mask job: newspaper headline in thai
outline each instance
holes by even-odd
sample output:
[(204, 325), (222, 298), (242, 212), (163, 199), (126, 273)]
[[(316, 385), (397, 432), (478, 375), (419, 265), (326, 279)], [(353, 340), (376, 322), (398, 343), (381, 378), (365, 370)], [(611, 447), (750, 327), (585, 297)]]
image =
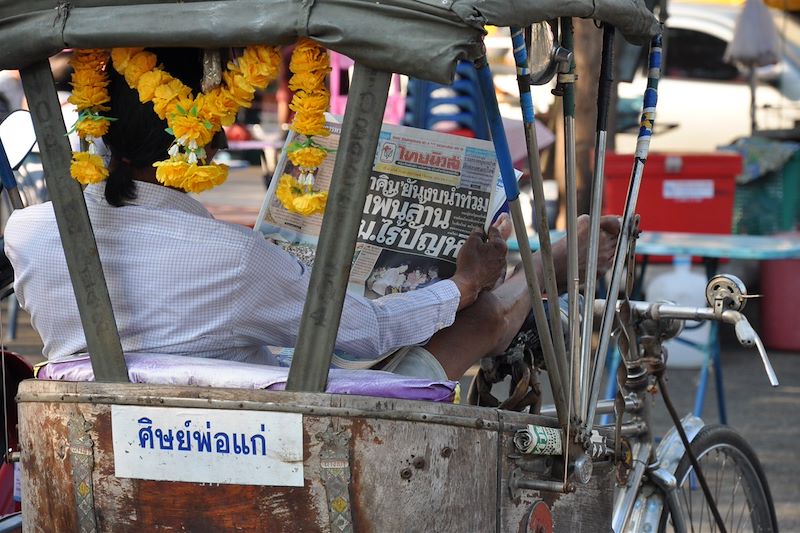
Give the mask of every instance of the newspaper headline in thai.
[[(383, 125), (371, 173), (348, 284), (348, 291), (371, 299), (421, 288), (454, 275), (457, 254), (471, 231), (480, 225), (487, 229), (492, 220), (502, 209), (506, 199), (492, 142), (401, 126)], [(285, 209), (274, 193), (281, 176), (288, 173), (296, 178), (301, 172), (287, 159), (287, 149), (294, 141), (304, 142), (304, 137), (289, 133), (263, 203), (255, 229), (312, 267), (323, 215), (302, 216)], [(365, 368), (382, 359), (386, 353), (370, 360), (360, 360), (338, 352), (333, 355), (333, 365), (343, 368)], [(334, 120), (327, 123), (331, 133), (328, 137), (315, 137), (315, 141), (335, 155), (341, 130), (341, 122)], [(316, 173), (315, 188), (329, 190), (335, 157), (328, 156)], [(270, 347), (282, 364), (289, 364), (293, 353), (291, 348)]]
[[(413, 290), (449, 277), (454, 273), (456, 256), (469, 233), (476, 227), (486, 227), (498, 213), (505, 199), (492, 142), (402, 126), (384, 125), (381, 132), (359, 229), (348, 290), (370, 298)], [(286, 149), (296, 138), (294, 133), (290, 133), (263, 203), (256, 229), (311, 266), (322, 221), (322, 215), (303, 216), (287, 211), (274, 195), (280, 176), (287, 173), (297, 176), (300, 172), (286, 158)], [(316, 142), (335, 154), (341, 128), (339, 122), (329, 122), (330, 136), (314, 138)], [(329, 156), (318, 171), (315, 186), (323, 191), (330, 187), (334, 157)]]

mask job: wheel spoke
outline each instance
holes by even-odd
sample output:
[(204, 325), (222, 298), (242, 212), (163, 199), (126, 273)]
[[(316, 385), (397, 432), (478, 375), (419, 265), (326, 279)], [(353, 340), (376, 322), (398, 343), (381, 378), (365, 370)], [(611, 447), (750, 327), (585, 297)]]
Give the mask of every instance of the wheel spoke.
[[(694, 439), (692, 445), (700, 468), (709, 486), (709, 496), (713, 499), (727, 533), (756, 531), (774, 532), (772, 504), (766, 498), (768, 491), (757, 458), (746, 442), (731, 429), (721, 426), (707, 426)], [(697, 475), (685, 455), (676, 472), (679, 487), (682, 512), (686, 513), (686, 529), (692, 533), (719, 532), (720, 527), (711, 511), (711, 504), (698, 486)]]

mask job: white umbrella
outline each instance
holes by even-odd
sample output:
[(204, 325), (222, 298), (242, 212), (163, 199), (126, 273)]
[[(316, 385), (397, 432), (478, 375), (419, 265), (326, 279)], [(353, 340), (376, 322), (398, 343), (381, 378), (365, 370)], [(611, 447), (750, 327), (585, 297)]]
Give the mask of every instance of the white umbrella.
[(756, 110), (755, 93), (756, 89), (755, 68), (778, 63), (780, 56), (780, 40), (769, 10), (761, 0), (747, 0), (737, 19), (733, 37), (726, 50), (724, 58), (728, 62), (740, 64), (748, 68), (751, 91), (751, 123), (752, 133), (757, 130), (755, 114)]

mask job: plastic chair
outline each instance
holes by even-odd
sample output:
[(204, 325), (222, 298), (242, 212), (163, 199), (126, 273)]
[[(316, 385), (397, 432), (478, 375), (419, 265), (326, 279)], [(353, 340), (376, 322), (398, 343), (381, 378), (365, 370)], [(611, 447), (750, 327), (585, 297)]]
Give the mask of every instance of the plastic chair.
[[(329, 51), (331, 71), (329, 76), (330, 86), (330, 112), (337, 115), (344, 115), (350, 82), (350, 72), (354, 63), (351, 58), (335, 52)], [(405, 113), (405, 97), (403, 93), (401, 77), (397, 74), (393, 74), (384, 115), (384, 122), (392, 124), (400, 124)]]
[(409, 79), (406, 100), (406, 113), (403, 123), (417, 128), (442, 130), (467, 129), (475, 138), (489, 139), (489, 132), (483, 102), (480, 93), (475, 67), (470, 62), (460, 62), (457, 67), (455, 81), (450, 85), (443, 85), (423, 80)]

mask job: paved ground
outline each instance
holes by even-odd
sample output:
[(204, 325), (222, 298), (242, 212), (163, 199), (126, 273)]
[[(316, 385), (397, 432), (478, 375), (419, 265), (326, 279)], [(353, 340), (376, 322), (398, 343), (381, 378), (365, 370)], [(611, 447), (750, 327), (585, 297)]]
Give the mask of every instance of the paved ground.
[[(800, 440), (800, 418), (797, 413), (800, 406), (800, 353), (786, 352), (771, 352), (772, 363), (782, 384), (777, 390), (770, 387), (755, 351), (744, 349), (736, 345), (731, 333), (723, 331), (723, 370), (730, 425), (737, 429), (751, 444), (761, 460), (770, 483), (782, 532), (800, 532), (800, 461), (797, 447)], [(203, 194), (200, 199), (221, 217), (247, 224), (253, 224), (265, 192), (259, 169), (247, 169), (233, 172), (228, 184)], [(695, 370), (673, 370), (669, 372), (671, 393), (679, 413), (683, 415), (692, 409), (698, 374)], [(21, 314), (17, 339), (7, 343), (10, 349), (36, 358), (41, 352), (41, 342), (30, 327), (26, 315)], [(710, 423), (718, 421), (713, 387), (709, 391), (703, 418)], [(666, 414), (661, 404), (657, 404), (657, 426), (666, 429)], [(751, 320), (758, 330), (758, 304), (749, 306)], [(4, 305), (3, 312), (3, 333), (7, 314)]]

